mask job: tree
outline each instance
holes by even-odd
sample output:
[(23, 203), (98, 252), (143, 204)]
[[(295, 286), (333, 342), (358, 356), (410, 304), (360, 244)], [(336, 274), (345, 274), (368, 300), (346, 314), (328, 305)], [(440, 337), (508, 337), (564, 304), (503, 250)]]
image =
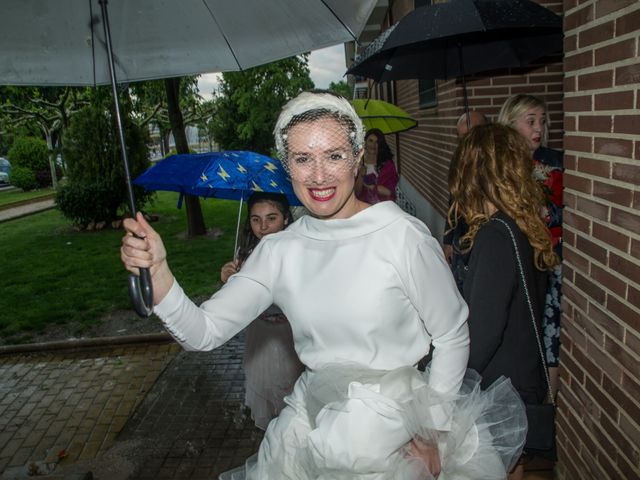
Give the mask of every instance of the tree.
[(36, 125), (46, 142), (49, 150), (49, 165), (53, 187), (57, 189), (57, 178), (55, 164), (56, 152), (55, 148), (60, 146), (59, 141), (65, 128), (68, 127), (71, 115), (87, 104), (85, 89), (69, 87), (0, 87), (0, 94), (4, 100), (0, 107), (0, 114), (3, 118), (3, 125), (13, 128), (28, 124)]
[[(131, 99), (133, 107), (137, 112), (136, 117), (138, 124), (145, 127), (149, 124), (154, 124), (159, 128), (163, 153), (169, 152), (169, 133), (173, 134), (177, 153), (190, 153), (184, 126), (197, 124), (204, 121), (211, 114), (213, 105), (209, 103), (203, 104), (198, 93), (196, 76), (180, 78), (171, 78), (160, 81), (149, 81), (136, 84), (131, 88), (132, 94)], [(187, 195), (185, 199), (189, 237), (206, 234), (206, 229), (200, 203), (199, 198)]]
[(347, 82), (342, 80), (338, 82), (331, 82), (328, 89), (333, 92), (342, 96), (348, 99), (353, 99), (353, 88), (349, 86)]
[(250, 150), (270, 156), (273, 146), (273, 138), (272, 131), (278, 115), (284, 103), (302, 91), (315, 87), (309, 75), (308, 54), (296, 57), (292, 57), (239, 72), (222, 73), (221, 94), (215, 98), (216, 115), (212, 118), (211, 127), (216, 141), (224, 150)]

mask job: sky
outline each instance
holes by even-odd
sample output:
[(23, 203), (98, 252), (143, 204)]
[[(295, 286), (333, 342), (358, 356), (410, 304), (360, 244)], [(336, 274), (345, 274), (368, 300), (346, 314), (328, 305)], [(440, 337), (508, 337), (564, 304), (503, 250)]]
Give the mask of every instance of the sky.
[[(345, 78), (343, 76), (346, 70), (343, 43), (335, 46), (313, 51), (311, 53), (309, 59), (310, 76), (316, 88), (328, 88), (330, 82), (337, 82)], [(206, 100), (211, 98), (211, 93), (218, 83), (218, 78), (220, 74), (203, 74), (199, 79), (198, 85), (201, 94)]]

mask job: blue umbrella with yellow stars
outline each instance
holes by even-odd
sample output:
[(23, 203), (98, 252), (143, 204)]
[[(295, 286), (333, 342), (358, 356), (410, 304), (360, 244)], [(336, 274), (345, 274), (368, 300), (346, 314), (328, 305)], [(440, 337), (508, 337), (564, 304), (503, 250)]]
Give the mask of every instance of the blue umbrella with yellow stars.
[(236, 200), (240, 200), (236, 237), (236, 251), (243, 202), (254, 192), (267, 192), (284, 194), (291, 205), (301, 205), (300, 201), (296, 197), (290, 180), (280, 161), (251, 151), (223, 151), (198, 154), (188, 154), (172, 155), (158, 162), (133, 181), (134, 184), (141, 186), (147, 190), (162, 190), (175, 191), (181, 193), (177, 208), (180, 208), (184, 194), (207, 197)]

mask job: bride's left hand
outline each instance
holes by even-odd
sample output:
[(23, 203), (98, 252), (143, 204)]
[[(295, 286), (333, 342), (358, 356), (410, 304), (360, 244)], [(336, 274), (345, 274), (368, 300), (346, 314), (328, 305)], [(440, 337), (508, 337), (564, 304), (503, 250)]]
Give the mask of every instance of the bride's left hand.
[(437, 444), (434, 440), (428, 441), (418, 436), (416, 436), (410, 441), (407, 456), (417, 458), (424, 462), (428, 469), (430, 471), (434, 478), (437, 478), (441, 470), (441, 464)]

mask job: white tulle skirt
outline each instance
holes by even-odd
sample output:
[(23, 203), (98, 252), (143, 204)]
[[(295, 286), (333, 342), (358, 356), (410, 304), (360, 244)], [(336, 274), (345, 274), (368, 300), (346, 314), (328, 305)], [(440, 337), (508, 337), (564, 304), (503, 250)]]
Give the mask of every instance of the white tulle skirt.
[(470, 369), (457, 396), (445, 398), (428, 387), (428, 370), (423, 374), (410, 366), (386, 372), (351, 366), (332, 366), (318, 371), (303, 373), (290, 396), (285, 399), (287, 406), (269, 425), (258, 453), (249, 459), (245, 465), (220, 475), (221, 480), (313, 479), (320, 480), (360, 479), (365, 480), (421, 480), (433, 478), (422, 461), (407, 455), (409, 442), (416, 436), (437, 443), (441, 464), (440, 480), (504, 479), (521, 454), (527, 427), (524, 405), (508, 379), (500, 379), (485, 391), (480, 391), (480, 376)]
[(279, 414), (285, 405), (284, 397), (290, 394), (296, 381), (304, 369), (294, 349), (291, 328), (288, 322), (278, 309), (277, 311), (268, 310), (254, 321), (247, 329), (245, 342), (244, 366), (245, 380), (245, 404), (251, 411), (251, 415), (257, 427), (265, 430), (270, 421)]

